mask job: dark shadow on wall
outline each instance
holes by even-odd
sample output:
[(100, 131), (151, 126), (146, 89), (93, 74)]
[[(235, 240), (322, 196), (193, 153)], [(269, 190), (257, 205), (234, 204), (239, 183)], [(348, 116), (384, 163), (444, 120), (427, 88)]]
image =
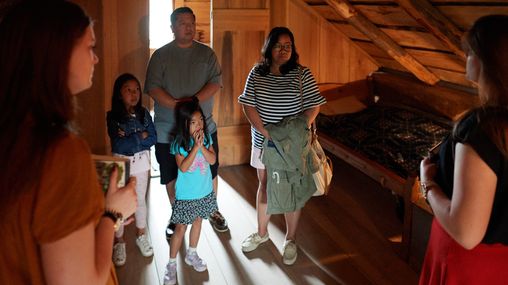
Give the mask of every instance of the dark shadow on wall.
[[(140, 81), (143, 89), (146, 73), (146, 69), (148, 62), (150, 54), (149, 47), (149, 20), (148, 16), (145, 16), (140, 19), (138, 23), (136, 36), (128, 37), (121, 37), (127, 39), (132, 38), (133, 41), (138, 41), (137, 48), (129, 52), (124, 56), (119, 59), (119, 74), (127, 72), (131, 73), (137, 77)], [(148, 96), (143, 96), (143, 105), (147, 107), (150, 106), (150, 101)], [(134, 31), (122, 31), (127, 33), (131, 33)], [(120, 50), (122, 49), (121, 44), (123, 43), (119, 43)]]
[(8, 11), (10, 7), (17, 3), (22, 2), (19, 0), (2, 0), (4, 1), (0, 1), (0, 22), (3, 18), (3, 17), (7, 11)]

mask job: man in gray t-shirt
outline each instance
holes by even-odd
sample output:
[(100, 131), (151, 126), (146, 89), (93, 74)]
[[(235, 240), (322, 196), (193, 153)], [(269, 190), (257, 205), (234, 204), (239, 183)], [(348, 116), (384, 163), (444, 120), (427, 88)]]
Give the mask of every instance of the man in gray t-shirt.
[[(214, 100), (213, 96), (222, 86), (222, 73), (214, 51), (209, 47), (194, 40), (196, 31), (195, 16), (189, 7), (181, 7), (174, 10), (171, 16), (171, 28), (175, 38), (172, 42), (156, 50), (153, 54), (148, 65), (145, 83), (144, 92), (155, 100), (155, 111), (154, 122), (157, 133), (157, 143), (155, 147), (157, 161), (160, 166), (161, 184), (165, 184), (171, 204), (173, 205), (175, 200), (175, 180), (177, 176), (177, 167), (174, 155), (170, 154), (170, 146), (173, 139), (171, 135), (175, 126), (175, 107), (178, 102), (194, 98), (198, 100), (205, 116), (208, 132), (212, 137), (214, 150), (217, 156), (216, 163), (210, 167), (212, 174), (215, 194), (217, 194), (217, 172), (219, 163), (218, 152), (217, 128), (212, 116)], [(215, 230), (223, 232), (228, 230), (227, 223), (222, 215), (218, 211), (210, 217), (210, 221)], [(165, 235), (170, 238), (175, 225), (169, 225)]]

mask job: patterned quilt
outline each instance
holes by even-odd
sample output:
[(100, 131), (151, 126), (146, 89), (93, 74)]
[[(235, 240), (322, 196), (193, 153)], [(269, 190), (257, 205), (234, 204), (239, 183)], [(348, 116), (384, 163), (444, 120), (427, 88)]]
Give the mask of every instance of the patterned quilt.
[(398, 175), (405, 178), (412, 174), (418, 174), (419, 164), (423, 156), (427, 155), (428, 150), (450, 132), (452, 127), (446, 120), (434, 117), (418, 110), (406, 107), (376, 104), (358, 113), (331, 116), (319, 115), (317, 119), (317, 126), (318, 130), (337, 140), (342, 144), (364, 155), (391, 170)]

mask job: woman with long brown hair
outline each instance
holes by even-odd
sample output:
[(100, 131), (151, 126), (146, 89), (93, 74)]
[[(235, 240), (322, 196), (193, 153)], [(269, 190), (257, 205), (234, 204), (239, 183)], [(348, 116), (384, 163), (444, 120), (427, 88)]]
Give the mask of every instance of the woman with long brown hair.
[(508, 101), (508, 15), (491, 15), (478, 19), (467, 34), (465, 40), (465, 49), (467, 53), (466, 75), (470, 81), (477, 82), (481, 105), (465, 114), (456, 124), (452, 133), (443, 143), (439, 152), (439, 159), (435, 164), (429, 157), (422, 160), (420, 172), (422, 194), (426, 198), (434, 213), (430, 238), (419, 284), (506, 284), (508, 280)]
[(91, 20), (78, 5), (65, 1), (23, 1), (9, 9), (0, 23), (0, 130), (0, 155), (4, 160), (4, 166), (0, 172), (0, 210), (2, 246), (0, 253), (0, 284), (104, 284), (115, 282), (111, 267), (114, 227), (136, 210), (135, 179), (123, 189), (117, 189), (115, 179), (118, 171), (113, 171), (111, 183), (105, 198), (100, 188), (89, 148), (84, 140), (78, 137), (70, 126), (75, 116), (74, 95), (92, 86), (93, 69), (98, 60), (94, 52), (95, 37)]

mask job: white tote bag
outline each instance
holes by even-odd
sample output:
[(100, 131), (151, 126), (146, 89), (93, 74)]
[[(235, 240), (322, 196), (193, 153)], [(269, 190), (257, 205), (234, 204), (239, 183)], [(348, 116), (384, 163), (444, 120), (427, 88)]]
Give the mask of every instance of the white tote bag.
[(330, 186), (333, 174), (333, 165), (330, 158), (326, 155), (322, 148), (317, 139), (317, 135), (313, 133), (313, 138), (312, 147), (316, 155), (314, 159), (318, 161), (319, 167), (317, 172), (313, 173), (313, 177), (316, 187), (316, 191), (312, 196), (319, 196), (327, 194)]

